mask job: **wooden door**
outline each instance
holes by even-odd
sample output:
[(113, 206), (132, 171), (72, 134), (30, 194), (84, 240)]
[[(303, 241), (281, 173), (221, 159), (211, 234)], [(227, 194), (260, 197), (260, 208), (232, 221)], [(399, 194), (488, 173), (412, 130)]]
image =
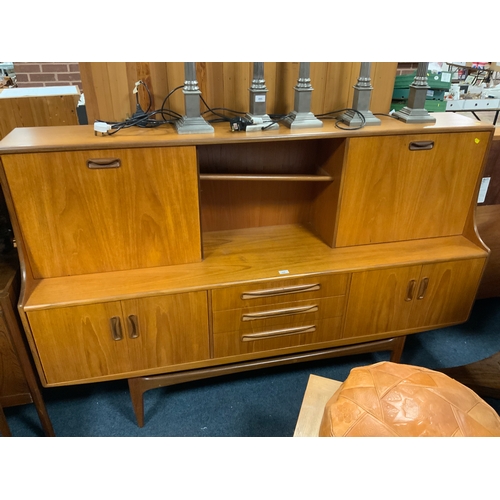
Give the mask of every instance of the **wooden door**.
[(125, 338), (120, 301), (33, 311), (27, 314), (45, 377), (48, 384), (68, 383), (115, 375), (130, 370), (129, 353), (129, 345)]
[(130, 345), (130, 359), (131, 367), (135, 370), (152, 369), (202, 360), (210, 358), (208, 322), (207, 292), (202, 291), (174, 295), (158, 296), (122, 301), (123, 318), (126, 325), (126, 332)]
[(337, 247), (395, 241), (400, 241), (461, 234), (469, 211), (488, 142), (488, 132), (469, 132), (448, 134), (419, 134), (404, 136), (353, 138), (349, 140), (345, 171), (342, 182), (340, 207), (336, 243)]
[(89, 380), (98, 377), (106, 379), (138, 370), (144, 370), (201, 360), (209, 358), (209, 344), (207, 298), (206, 292), (194, 292), (185, 294), (144, 298), (130, 300), (34, 311), (28, 312), (28, 318), (46, 379), (48, 384), (66, 383)]
[(463, 322), (467, 320), (477, 291), (486, 259), (472, 259), (460, 261), (446, 262), (423, 265), (420, 277), (419, 284), (415, 298), (409, 328), (436, 327)]
[(182, 264), (201, 260), (201, 236), (199, 218), (199, 203), (196, 155), (194, 147), (101, 150), (8, 155), (2, 158), (35, 279), (42, 278)]
[(421, 266), (402, 267), (353, 273), (347, 307), (343, 338), (362, 337), (387, 332), (404, 330), (407, 326), (410, 317), (412, 306), (412, 299), (419, 279)]

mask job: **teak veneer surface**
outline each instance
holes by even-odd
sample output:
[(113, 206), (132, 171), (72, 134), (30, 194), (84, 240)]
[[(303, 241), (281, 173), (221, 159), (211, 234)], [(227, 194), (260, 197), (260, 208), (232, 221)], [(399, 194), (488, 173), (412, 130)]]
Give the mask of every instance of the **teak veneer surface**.
[[(247, 282), (272, 280), (336, 272), (351, 272), (377, 267), (390, 267), (432, 262), (486, 257), (487, 252), (462, 236), (457, 236), (334, 249), (329, 247), (301, 225), (256, 228), (204, 234), (204, 261), (190, 264), (47, 279), (35, 281), (34, 289), (24, 305), (26, 311), (32, 310), (129, 298), (140, 296), (155, 295), (222, 287)], [(287, 274), (279, 273), (286, 270)]]
[(494, 130), (494, 126), (452, 113), (436, 113), (436, 124), (406, 124), (393, 118), (381, 116), (381, 126), (370, 126), (357, 130), (344, 130), (336, 127), (334, 120), (324, 120), (322, 128), (293, 130), (281, 125), (278, 130), (248, 133), (240, 132), (231, 132), (227, 123), (214, 124), (215, 133), (211, 134), (195, 134), (179, 135), (173, 126), (169, 126), (152, 129), (127, 128), (112, 136), (94, 136), (93, 126), (78, 126), (17, 128), (0, 142), (0, 154), (51, 151), (61, 151), (139, 147), (177, 146), (228, 143), (238, 143), (250, 141), (275, 141), (297, 139), (348, 137), (382, 135), (394, 135), (427, 132), (445, 133), (466, 130)]

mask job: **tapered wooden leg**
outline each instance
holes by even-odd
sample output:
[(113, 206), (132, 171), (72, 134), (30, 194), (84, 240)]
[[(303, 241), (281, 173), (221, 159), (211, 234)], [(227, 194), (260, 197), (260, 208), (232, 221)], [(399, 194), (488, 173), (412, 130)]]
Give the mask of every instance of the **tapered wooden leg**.
[(129, 389), (132, 402), (133, 409), (135, 414), (138, 426), (142, 428), (144, 425), (144, 402), (143, 397), (144, 391), (143, 384), (140, 378), (132, 378), (128, 380)]
[(6, 418), (2, 407), (0, 403), (0, 434), (4, 437), (12, 437), (12, 435)]
[(401, 358), (405, 343), (406, 337), (407, 336), (402, 336), (400, 337), (396, 337), (392, 340), (394, 340), (393, 348), (391, 351), (390, 361), (395, 363), (399, 363)]

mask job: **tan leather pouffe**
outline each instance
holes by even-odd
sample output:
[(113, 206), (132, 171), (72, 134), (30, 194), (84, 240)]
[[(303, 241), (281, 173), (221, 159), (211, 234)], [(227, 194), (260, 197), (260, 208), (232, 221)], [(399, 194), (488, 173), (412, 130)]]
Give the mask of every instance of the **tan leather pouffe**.
[(484, 401), (474, 392), (460, 383), (441, 373), (419, 367), (388, 362), (383, 362), (372, 365), (353, 369), (345, 381), (326, 404), (318, 436), (387, 437), (394, 436), (405, 437), (500, 436), (500, 418), (493, 408)]

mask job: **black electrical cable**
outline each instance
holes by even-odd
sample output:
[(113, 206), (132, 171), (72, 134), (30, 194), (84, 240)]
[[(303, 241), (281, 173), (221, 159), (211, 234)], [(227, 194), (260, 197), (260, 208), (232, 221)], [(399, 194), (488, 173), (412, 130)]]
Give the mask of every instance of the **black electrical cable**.
[[(346, 108), (337, 110), (317, 115), (317, 118), (330, 119), (335, 119), (337, 120), (335, 124), (336, 127), (343, 130), (359, 130), (365, 126), (366, 120), (363, 114), (359, 111), (352, 108)], [(360, 126), (354, 127), (345, 127), (340, 125), (340, 123), (343, 123), (341, 117), (337, 116), (342, 113), (347, 111), (351, 111), (357, 114), (360, 118), (362, 122)]]

